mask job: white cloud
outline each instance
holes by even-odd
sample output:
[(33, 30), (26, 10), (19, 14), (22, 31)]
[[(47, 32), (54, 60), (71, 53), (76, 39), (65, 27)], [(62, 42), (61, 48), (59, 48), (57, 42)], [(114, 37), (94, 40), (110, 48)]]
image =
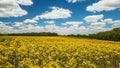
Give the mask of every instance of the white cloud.
[(111, 18), (107, 18), (109, 19), (104, 19), (103, 22), (107, 22), (105, 23), (112, 24), (113, 23)]
[(24, 24), (21, 22), (14, 22), (14, 25), (12, 26), (19, 27)]
[(17, 0), (19, 4), (29, 6), (33, 4), (32, 0)]
[(55, 23), (55, 21), (53, 20), (49, 21), (45, 21), (44, 23), (50, 25), (56, 24)]
[(34, 29), (34, 26), (32, 24), (28, 24), (30, 25), (27, 25), (27, 29), (30, 30)]
[[(50, 11), (47, 11), (44, 13), (36, 16), (31, 19), (27, 19), (22, 22), (27, 23), (37, 23), (38, 20), (43, 19), (57, 19), (64, 18), (62, 19), (66, 18), (71, 17), (71, 13), (72, 13), (70, 10), (57, 7), (51, 7), (52, 11), (48, 12)], [(51, 23), (55, 23), (52, 21), (47, 21), (45, 22), (50, 24)]]
[[(87, 34), (92, 33), (96, 33), (104, 31), (110, 30), (117, 27), (120, 27), (120, 20), (116, 20), (114, 21), (110, 18), (104, 19), (104, 15), (100, 14), (102, 15), (93, 15), (87, 16), (83, 19), (87, 22), (85, 23), (89, 23), (89, 26), (86, 27), (86, 30), (89, 32), (87, 33), (86, 31)], [(110, 24), (108, 28), (107, 25), (107, 24)]]
[(106, 23), (102, 22), (98, 22), (94, 23), (92, 23), (89, 25), (96, 28), (97, 27), (102, 27), (106, 26)]
[(82, 2), (86, 0), (65, 0), (69, 3), (71, 3)]
[(110, 30), (112, 28), (106, 27), (107, 24), (111, 24), (112, 20), (111, 18), (105, 19), (104, 20), (104, 15), (102, 14), (99, 15), (93, 15), (87, 16), (83, 19), (87, 22), (85, 23), (89, 23), (89, 26), (86, 27), (88, 32), (87, 31), (88, 35), (90, 33), (97, 33), (98, 32)]
[(35, 17), (34, 19), (38, 20), (39, 18), (42, 19), (55, 19), (66, 18), (71, 17), (71, 13), (72, 13), (70, 10), (57, 7), (50, 7), (52, 8), (49, 8), (53, 10), (49, 12), (50, 11), (47, 11), (44, 13), (40, 15)]
[(22, 22), (26, 23), (37, 23), (37, 21), (33, 19), (27, 19)]
[(47, 32), (57, 32), (55, 31), (56, 29), (56, 28), (60, 27), (55, 25), (55, 24), (51, 25), (45, 25), (44, 27), (44, 31)]
[(99, 20), (103, 20), (101, 19), (105, 16), (101, 14), (102, 15), (93, 15), (87, 16), (83, 19), (88, 23), (94, 23), (98, 21)]
[[(7, 26), (7, 25), (2, 23), (2, 26), (0, 23), (0, 32), (5, 31), (3, 32), (10, 33), (16, 33), (31, 32), (55, 32), (61, 35), (76, 34), (86, 34), (95, 33), (103, 31), (111, 30), (113, 28), (108, 28), (104, 27), (105, 25), (105, 23), (103, 22), (99, 22), (95, 23), (92, 23), (88, 26), (83, 26), (81, 25), (76, 27), (72, 26), (59, 26), (54, 23), (55, 24), (49, 25), (48, 24), (44, 26), (30, 24), (26, 25), (25, 26), (23, 22), (23, 24), (19, 24), (15, 27), (18, 27), (20, 29), (15, 29), (15, 28), (11, 26)], [(21, 22), (16, 22), (16, 24), (19, 23)], [(67, 23), (70, 24), (72, 23)]]
[(3, 33), (9, 33), (14, 31), (12, 30), (14, 30), (12, 26), (10, 26), (6, 25), (6, 22), (1, 22), (0, 20), (0, 32)]
[(29, 25), (18, 26), (18, 29), (15, 29), (11, 32), (16, 33), (20, 33), (33, 32), (44, 32), (43, 29), (43, 27), (38, 25), (36, 26), (31, 24), (27, 24)]
[[(68, 27), (64, 26), (63, 28), (63, 26), (59, 26), (55, 25), (55, 23), (51, 25), (48, 25), (48, 24), (44, 26), (30, 24), (26, 25), (25, 26), (23, 22), (23, 24), (19, 24), (22, 22), (15, 22), (15, 24), (14, 25), (19, 29), (15, 29), (13, 25), (13, 27), (11, 26), (12, 27), (8, 27), (8, 26), (4, 24), (4, 27), (2, 24), (0, 27), (2, 26), (4, 28), (0, 29), (0, 32), (3, 31), (7, 33), (18, 33), (31, 32), (55, 32), (61, 35), (74, 34), (72, 33), (77, 34), (80, 32), (85, 33), (84, 31), (86, 30), (82, 30), (86, 27), (82, 26), (84, 27), (70, 27), (72, 26)], [(4, 30), (7, 29), (8, 28), (8, 30)]]
[(104, 21), (102, 21), (112, 25), (111, 27), (114, 28), (120, 27), (120, 20), (117, 20), (113, 21), (113, 20), (109, 18), (110, 19), (104, 19)]
[(96, 12), (105, 11), (109, 11), (114, 10), (118, 8), (120, 8), (120, 0), (108, 0), (110, 1), (106, 0), (100, 0), (96, 3), (93, 3), (93, 4), (87, 7), (87, 11), (95, 12), (98, 11)]
[[(42, 22), (46, 24), (41, 26), (37, 23), (33, 24), (31, 23), (27, 23), (27, 26), (26, 24), (23, 20), (23, 22), (13, 22), (13, 24), (10, 24), (13, 26), (7, 25), (10, 23), (4, 22), (0, 22), (0, 32), (12, 33), (16, 33), (31, 32), (53, 32), (57, 33), (61, 35), (76, 34), (87, 34), (96, 33), (98, 32), (110, 30), (116, 27), (120, 27), (120, 20), (114, 20), (114, 21), (110, 18), (104, 19), (103, 17), (105, 16), (101, 14), (102, 15), (93, 15), (87, 16), (83, 19), (86, 20), (86, 23), (78, 21), (69, 21), (64, 23), (60, 23), (63, 25), (57, 25), (54, 20), (48, 20), (44, 22)], [(106, 27), (107, 24), (111, 24), (111, 27)], [(89, 23), (87, 26), (82, 25), (82, 24), (86, 24)], [(35, 19), (31, 19), (29, 20), (33, 20)], [(16, 28), (17, 26), (17, 30)], [(36, 24), (38, 25), (35, 25)]]
[(40, 20), (40, 15), (38, 15), (34, 17), (33, 20), (37, 20), (35, 21)]
[(74, 21), (72, 22), (66, 22), (61, 24), (64, 25), (70, 25), (76, 27), (84, 23), (82, 22)]
[[(26, 0), (21, 0), (21, 2), (19, 2), (20, 0), (18, 1), (18, 0), (0, 0), (0, 17), (19, 17), (19, 16), (22, 16), (28, 14), (26, 10), (24, 10), (19, 6), (19, 4), (22, 4), (22, 5), (31, 5), (31, 4), (27, 4), (27, 2), (33, 2), (29, 0), (26, 1)], [(23, 2), (26, 2), (26, 4), (23, 4)], [(19, 2), (19, 3), (18, 2)]]
[(113, 28), (100, 27), (97, 27), (89, 26), (88, 25), (86, 34), (91, 34), (100, 32), (107, 31), (113, 29)]
[(111, 22), (114, 24), (112, 26), (113, 28), (120, 27), (120, 20), (116, 20)]
[(97, 23), (92, 23), (88, 26), (86, 27), (88, 32), (86, 33), (88, 34), (100, 32), (105, 31), (111, 29), (104, 26), (106, 26), (106, 23), (102, 22), (95, 22)]
[[(114, 21), (110, 18), (104, 19), (104, 15), (102, 14), (98, 15), (93, 15), (87, 16), (83, 19), (87, 22), (85, 23), (89, 23), (89, 26), (86, 27), (86, 31), (89, 31), (87, 32), (86, 33), (86, 34), (93, 33), (97, 33), (98, 32), (110, 30), (117, 27), (120, 27), (120, 20), (116, 20)], [(110, 24), (108, 28), (107, 25), (109, 24)]]

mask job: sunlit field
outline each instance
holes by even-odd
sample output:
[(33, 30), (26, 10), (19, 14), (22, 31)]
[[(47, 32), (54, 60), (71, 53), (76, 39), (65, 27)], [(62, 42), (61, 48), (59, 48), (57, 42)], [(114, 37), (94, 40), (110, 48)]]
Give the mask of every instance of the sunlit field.
[(0, 38), (0, 68), (120, 68), (120, 42), (108, 41), (99, 40), (91, 39), (76, 38), (64, 37), (40, 37), (18, 36), (12, 36), (6, 37), (8, 36), (3, 36), (1, 37)]

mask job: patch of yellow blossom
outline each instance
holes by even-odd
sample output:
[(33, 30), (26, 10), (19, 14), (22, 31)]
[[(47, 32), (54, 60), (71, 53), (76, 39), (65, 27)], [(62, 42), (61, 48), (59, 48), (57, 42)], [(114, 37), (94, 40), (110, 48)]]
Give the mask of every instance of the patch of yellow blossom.
[(21, 36), (17, 36), (11, 37), (13, 36), (7, 37), (8, 36), (3, 36), (1, 37), (0, 38), (0, 68), (12, 68), (16, 66), (19, 68), (120, 68), (120, 42), (107, 41), (91, 39), (75, 38), (65, 37), (35, 37)]

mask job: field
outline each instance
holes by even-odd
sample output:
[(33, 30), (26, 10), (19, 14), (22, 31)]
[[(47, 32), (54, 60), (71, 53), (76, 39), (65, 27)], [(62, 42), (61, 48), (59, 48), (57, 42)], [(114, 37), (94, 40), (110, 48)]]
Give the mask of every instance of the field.
[(6, 37), (8, 36), (4, 36), (0, 37), (0, 68), (120, 68), (120, 42), (107, 41), (91, 39), (76, 38), (64, 37), (38, 37), (20, 36), (12, 36)]

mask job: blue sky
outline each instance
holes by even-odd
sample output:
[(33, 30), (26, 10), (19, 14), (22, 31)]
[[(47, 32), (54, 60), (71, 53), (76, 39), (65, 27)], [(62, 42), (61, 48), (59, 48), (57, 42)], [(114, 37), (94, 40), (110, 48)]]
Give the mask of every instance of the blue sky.
[(109, 2), (106, 0), (0, 0), (0, 32), (7, 33), (13, 33), (32, 32), (55, 32), (62, 35), (67, 34), (87, 34), (110, 30), (117, 27), (120, 27), (120, 0), (109, 0)]

